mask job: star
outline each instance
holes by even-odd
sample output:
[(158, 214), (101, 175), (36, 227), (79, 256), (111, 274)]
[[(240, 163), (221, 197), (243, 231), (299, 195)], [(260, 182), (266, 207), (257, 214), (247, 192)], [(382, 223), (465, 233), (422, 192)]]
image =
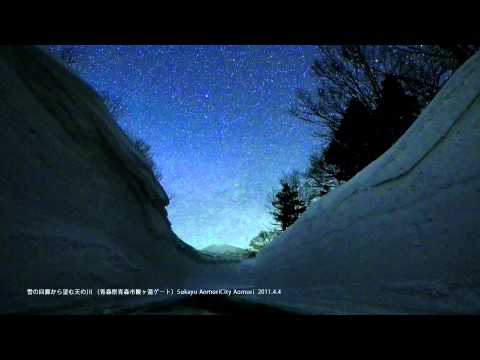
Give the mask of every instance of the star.
[[(167, 193), (174, 196), (168, 208), (169, 219), (176, 234), (184, 241), (198, 248), (224, 243), (244, 247), (262, 230), (270, 228), (272, 219), (266, 206), (268, 193), (279, 184), (279, 177), (293, 170), (306, 168), (310, 154), (318, 145), (317, 139), (311, 136), (313, 129), (288, 115), (288, 108), (294, 100), (296, 88), (313, 88), (315, 80), (306, 75), (317, 52), (315, 46), (217, 45), (126, 46), (80, 46), (74, 46), (81, 55), (81, 63), (76, 71), (98, 92), (106, 92), (121, 100), (125, 110), (118, 120), (119, 126), (134, 137), (140, 137), (151, 146), (152, 156), (162, 175), (161, 183)], [(62, 45), (53, 45), (48, 48), (53, 52), (60, 52)]]

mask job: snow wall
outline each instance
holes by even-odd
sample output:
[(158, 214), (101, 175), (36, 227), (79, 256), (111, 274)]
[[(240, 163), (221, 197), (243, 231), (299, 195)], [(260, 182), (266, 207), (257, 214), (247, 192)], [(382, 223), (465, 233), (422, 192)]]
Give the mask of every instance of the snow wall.
[(138, 305), (153, 299), (140, 297), (113, 298), (26, 296), (28, 288), (144, 288), (253, 287), (282, 290), (282, 295), (248, 296), (241, 299), (308, 314), (381, 313), (480, 313), (480, 53), (469, 60), (450, 80), (408, 131), (392, 148), (349, 181), (317, 202), (286, 232), (257, 257), (238, 264), (210, 264), (172, 232), (165, 209), (169, 200), (141, 156), (119, 129), (94, 91), (60, 63), (36, 47), (0, 47), (0, 186), (0, 312), (42, 312), (46, 309), (55, 309), (59, 312), (93, 313)]
[(39, 48), (1, 46), (0, 51), (0, 266), (0, 312), (27, 311), (54, 306), (66, 308), (85, 303), (89, 297), (61, 296), (26, 296), (27, 289), (126, 288), (160, 288), (181, 286), (195, 269), (196, 252), (178, 239), (171, 229), (165, 208), (169, 200), (140, 154), (111, 118), (102, 102), (93, 90), (62, 64)]
[(405, 313), (480, 312), (480, 54), (477, 53), (457, 71), (409, 129), (389, 150), (346, 183), (313, 204), (291, 228), (262, 252), (250, 267), (258, 287), (283, 288), (283, 296), (258, 297), (258, 301), (286, 306), (306, 313)]

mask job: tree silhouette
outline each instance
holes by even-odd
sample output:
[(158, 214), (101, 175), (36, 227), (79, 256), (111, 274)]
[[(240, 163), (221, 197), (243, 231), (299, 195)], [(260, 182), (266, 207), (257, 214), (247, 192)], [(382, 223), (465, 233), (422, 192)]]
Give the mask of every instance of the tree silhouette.
[(327, 163), (323, 154), (312, 153), (309, 160), (309, 165), (304, 175), (306, 180), (305, 183), (306, 191), (309, 197), (309, 202), (311, 202), (314, 198), (323, 196), (339, 185), (340, 183), (335, 176), (336, 174), (336, 169), (334, 165)]
[(370, 140), (373, 119), (370, 111), (366, 106), (356, 99), (351, 99), (339, 126), (333, 132), (330, 143), (325, 153), (325, 158), (326, 162), (335, 166), (336, 170), (336, 178), (340, 181), (345, 181), (351, 178), (370, 161), (367, 157)]
[(421, 111), (421, 106), (415, 97), (406, 94), (399, 80), (391, 75), (387, 75), (383, 81), (381, 94), (378, 105), (373, 113), (374, 121), (374, 141), (375, 147), (371, 156), (375, 158), (384, 153), (391, 145), (397, 141), (412, 124)]
[(298, 192), (295, 190), (291, 189), (290, 185), (285, 181), (281, 181), (282, 189), (275, 195), (275, 199), (272, 203), (275, 210), (272, 213), (275, 220), (280, 227), (282, 231), (286, 230), (290, 226), (297, 220), (300, 214), (304, 212), (306, 208), (304, 202), (300, 200)]
[(406, 94), (399, 80), (394, 75), (387, 75), (382, 82), (377, 106), (373, 111), (356, 98), (351, 99), (343, 116), (337, 127), (333, 129), (330, 142), (324, 153), (324, 162), (311, 163), (315, 168), (309, 171), (317, 170), (316, 177), (326, 176), (326, 164), (332, 165), (335, 170), (335, 178), (341, 182), (348, 180), (390, 148), (412, 124), (420, 112), (420, 105), (415, 97)]
[(311, 200), (324, 195), (342, 183), (347, 181), (390, 148), (414, 122), (423, 107), (427, 105), (456, 69), (479, 49), (479, 45), (397, 45), (393, 46), (377, 45), (343, 45), (341, 46), (319, 46), (319, 56), (310, 68), (318, 85), (314, 91), (298, 90), (296, 101), (289, 110), (291, 114), (301, 120), (319, 126), (320, 131), (314, 134), (327, 139), (328, 143), (326, 149), (311, 156), (309, 166), (305, 173), (305, 184)]
[(316, 84), (315, 90), (309, 91), (298, 89), (295, 101), (290, 108), (290, 113), (298, 119), (319, 126), (318, 136), (328, 136), (345, 115), (351, 100), (356, 99), (372, 112), (378, 106), (381, 95), (381, 83), (387, 76), (392, 75), (399, 80), (408, 94), (413, 95), (418, 99), (422, 107), (426, 106), (458, 67), (479, 49), (479, 45), (394, 45), (345, 45), (335, 46), (318, 46), (318, 56), (311, 66), (311, 71)]

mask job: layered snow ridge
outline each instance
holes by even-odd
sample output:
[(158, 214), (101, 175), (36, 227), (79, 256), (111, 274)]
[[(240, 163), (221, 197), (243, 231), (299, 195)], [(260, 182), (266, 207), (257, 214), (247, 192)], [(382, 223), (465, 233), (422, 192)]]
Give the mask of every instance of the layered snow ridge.
[(259, 255), (253, 267), (257, 286), (284, 288), (283, 296), (257, 299), (260, 301), (289, 307), (299, 312), (316, 313), (469, 313), (480, 311), (480, 56), (478, 53), (458, 70), (405, 134), (385, 153), (346, 183), (319, 200), (285, 233)]
[[(178, 239), (171, 230), (165, 207), (168, 203), (168, 198), (143, 158), (109, 115), (102, 101), (92, 89), (62, 64), (37, 47), (14, 47), (2, 46), (0, 50), (0, 151), (2, 158), (0, 166), (0, 312), (30, 311), (29, 309), (72, 306), (69, 302), (85, 302), (85, 298), (26, 296), (27, 289), (64, 288), (126, 288), (180, 286), (194, 269), (194, 251)], [(99, 300), (95, 299), (92, 309), (97, 305)], [(109, 300), (117, 303), (122, 300)]]

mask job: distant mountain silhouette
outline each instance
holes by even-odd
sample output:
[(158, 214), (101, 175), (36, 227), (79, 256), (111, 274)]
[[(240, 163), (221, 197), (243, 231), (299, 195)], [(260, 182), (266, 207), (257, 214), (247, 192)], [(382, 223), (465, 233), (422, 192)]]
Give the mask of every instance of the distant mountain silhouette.
[(251, 253), (249, 250), (231, 245), (227, 244), (213, 244), (200, 250), (204, 253), (211, 256), (226, 258), (234, 260), (238, 260), (250, 257)]

